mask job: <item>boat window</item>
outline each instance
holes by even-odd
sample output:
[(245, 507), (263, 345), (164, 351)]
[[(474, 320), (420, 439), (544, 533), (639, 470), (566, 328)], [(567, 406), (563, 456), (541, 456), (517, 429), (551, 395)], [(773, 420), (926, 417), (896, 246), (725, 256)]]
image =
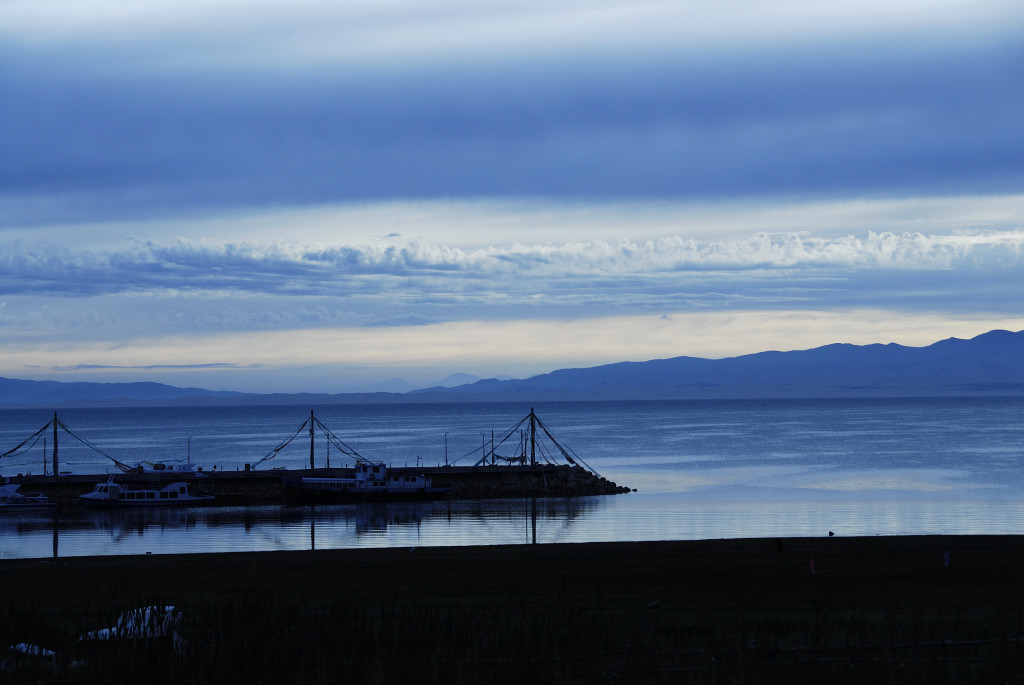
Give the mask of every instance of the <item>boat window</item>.
[(146, 492), (145, 495), (147, 499), (154, 499), (155, 497), (155, 493), (153, 492)]
[(161, 499), (165, 499), (168, 498), (168, 493), (164, 491), (163, 491), (159, 493)]
[(178, 494), (177, 492), (173, 492), (173, 491), (169, 493), (171, 499), (172, 498), (177, 498)]

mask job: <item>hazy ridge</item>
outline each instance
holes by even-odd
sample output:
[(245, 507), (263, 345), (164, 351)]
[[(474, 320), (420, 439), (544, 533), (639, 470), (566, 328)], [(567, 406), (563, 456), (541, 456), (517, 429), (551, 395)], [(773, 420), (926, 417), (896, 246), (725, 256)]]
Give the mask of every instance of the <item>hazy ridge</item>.
[(238, 404), (314, 404), (416, 402), (678, 399), (1024, 395), (1024, 333), (996, 330), (968, 340), (949, 338), (925, 347), (909, 347), (896, 344), (857, 345), (838, 343), (803, 351), (769, 351), (723, 359), (684, 357), (559, 370), (522, 380), (487, 379), (451, 387), (441, 386), (407, 392), (258, 394), (175, 387), (158, 383), (105, 383), (37, 381), (0, 378), (0, 406), (82, 406)]

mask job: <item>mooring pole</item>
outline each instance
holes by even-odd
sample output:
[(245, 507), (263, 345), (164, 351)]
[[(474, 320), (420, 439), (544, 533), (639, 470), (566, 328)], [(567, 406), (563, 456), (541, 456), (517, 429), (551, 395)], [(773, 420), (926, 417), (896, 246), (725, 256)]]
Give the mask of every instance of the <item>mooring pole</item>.
[(314, 460), (314, 437), (315, 439), (314, 427), (315, 419), (313, 410), (310, 411), (310, 425), (309, 429), (310, 443), (310, 469), (315, 469)]
[(53, 421), (53, 451), (52, 455), (53, 471), (54, 476), (59, 476), (58, 448), (57, 434), (58, 432), (58, 422), (57, 413), (55, 410)]

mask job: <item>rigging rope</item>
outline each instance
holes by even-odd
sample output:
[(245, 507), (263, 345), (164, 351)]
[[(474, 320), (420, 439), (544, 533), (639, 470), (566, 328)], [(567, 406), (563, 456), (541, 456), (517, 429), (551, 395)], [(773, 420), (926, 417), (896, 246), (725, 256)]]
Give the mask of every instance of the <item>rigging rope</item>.
[[(532, 412), (502, 434), (501, 438), (496, 441), (492, 440), (492, 446), (489, 452), (483, 454), (474, 466), (486, 465), (488, 456), (509, 463), (522, 459), (524, 457), (503, 457), (496, 454), (496, 448), (500, 446), (506, 441), (529, 420), (532, 416), (536, 423), (566, 461), (572, 466), (581, 466), (599, 478), (602, 477), (571, 449), (564, 446), (553, 436), (545, 424)], [(542, 442), (534, 440), (534, 445), (541, 459), (546, 463), (554, 465), (558, 463), (552, 453)], [(484, 445), (468, 453), (472, 454), (478, 451), (484, 452)], [(521, 442), (521, 453), (525, 455), (525, 444)]]
[(295, 439), (306, 427), (310, 419), (306, 419), (292, 435), (283, 442), (273, 449), (265, 456), (253, 464), (252, 467), (253, 468), (277, 456), (277, 454)]
[(80, 442), (98, 453), (114, 462), (120, 470), (125, 471), (131, 470), (131, 467), (119, 461), (86, 439), (81, 437), (72, 431), (68, 426), (58, 419), (54, 418), (58, 426), (63, 429), (66, 433)]
[(316, 424), (332, 444), (346, 455), (353, 457), (361, 461), (368, 461), (356, 451), (345, 443), (317, 418), (312, 417)]
[(541, 421), (539, 417), (535, 417), (537, 422), (554, 445), (558, 447), (562, 454), (571, 464), (576, 465), (577, 460), (585, 468), (600, 479), (601, 476), (573, 451), (570, 457), (570, 451), (561, 445), (552, 435), (548, 429)]
[[(515, 433), (529, 417), (528, 415), (522, 419), (509, 429), (505, 431), (497, 441), (492, 448), (491, 453), (493, 453), (495, 448), (499, 447)], [(486, 463), (487, 454), (482, 454), (481, 459), (476, 462), (473, 466), (479, 466)], [(481, 445), (479, 449), (482, 453), (485, 447)], [(468, 454), (472, 454), (478, 450), (474, 450)]]
[(308, 427), (312, 420), (314, 428), (319, 428), (328, 441), (344, 454), (353, 458), (358, 462), (370, 462), (336, 435), (314, 415), (304, 421), (290, 436), (262, 458), (252, 464), (252, 469), (267, 461), (274, 458)]
[(26, 449), (26, 451), (32, 447), (38, 442), (38, 438), (52, 425), (53, 420), (48, 422), (34, 434), (12, 449), (0, 455), (0, 458), (17, 455), (22, 447), (31, 441), (31, 443)]
[(31, 436), (14, 448), (0, 455), (0, 458), (17, 455), (24, 446), (26, 451), (37, 444), (39, 439), (47, 429), (51, 428), (55, 422), (57, 426), (64, 430), (66, 434), (93, 450), (112, 461), (123, 471), (131, 470), (131, 468), (110, 455), (86, 439), (77, 434), (55, 416), (54, 418), (47, 422), (44, 426)]

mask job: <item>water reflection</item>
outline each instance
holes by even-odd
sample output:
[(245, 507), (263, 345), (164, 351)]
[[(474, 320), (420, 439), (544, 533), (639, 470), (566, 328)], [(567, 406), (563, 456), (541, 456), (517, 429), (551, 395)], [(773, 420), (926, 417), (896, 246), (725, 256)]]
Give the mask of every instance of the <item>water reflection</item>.
[(730, 488), (713, 487), (684, 494), (676, 493), (568, 499), (521, 499), (381, 504), (85, 511), (71, 515), (25, 514), (0, 516), (0, 558), (34, 558), (97, 555), (128, 555), (398, 547), (565, 543), (760, 537), (822, 537), (832, 530), (841, 536), (933, 534), (1020, 534), (1024, 529), (1024, 505), (1015, 491), (971, 491), (954, 498), (949, 492), (880, 490), (872, 492), (823, 491), (800, 489), (776, 490), (739, 486)]
[(154, 508), (91, 510), (35, 516), (27, 515), (0, 517), (0, 558), (26, 558), (97, 555), (206, 553), (213, 552), (484, 544), (531, 544), (560, 541), (577, 520), (604, 507), (605, 498), (591, 497), (571, 499), (520, 499), (410, 503), (367, 503), (331, 505), (207, 508)]

